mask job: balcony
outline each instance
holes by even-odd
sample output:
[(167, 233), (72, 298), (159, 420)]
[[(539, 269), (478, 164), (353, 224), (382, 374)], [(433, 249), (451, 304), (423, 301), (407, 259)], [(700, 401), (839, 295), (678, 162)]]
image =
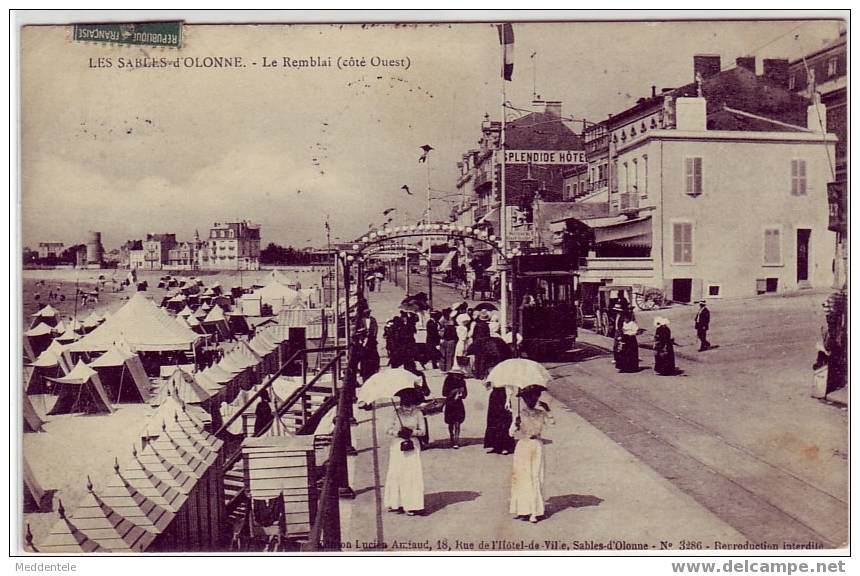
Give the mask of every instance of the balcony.
[(637, 209), (639, 205), (640, 196), (638, 192), (628, 192), (620, 195), (620, 199), (619, 208), (622, 211)]
[(492, 173), (488, 170), (481, 170), (476, 173), (474, 181), (474, 189), (478, 190), (482, 187), (492, 182)]

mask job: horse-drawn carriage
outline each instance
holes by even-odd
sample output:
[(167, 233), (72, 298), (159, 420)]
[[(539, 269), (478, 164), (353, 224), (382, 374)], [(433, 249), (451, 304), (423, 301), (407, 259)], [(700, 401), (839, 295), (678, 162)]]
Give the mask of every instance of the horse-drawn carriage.
[(596, 292), (591, 293), (592, 301), (585, 301), (585, 296), (580, 304), (580, 308), (584, 313), (586, 308), (593, 314), (593, 328), (598, 333), (610, 337), (614, 336), (618, 314), (626, 308), (631, 310), (634, 303), (641, 310), (651, 310), (664, 305), (665, 301), (663, 293), (660, 289), (647, 287), (640, 285), (627, 285), (609, 284), (598, 287)]

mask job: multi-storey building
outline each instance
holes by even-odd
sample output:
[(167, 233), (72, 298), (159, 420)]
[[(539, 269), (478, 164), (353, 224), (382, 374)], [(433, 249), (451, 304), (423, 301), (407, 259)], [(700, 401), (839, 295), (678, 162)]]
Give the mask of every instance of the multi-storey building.
[(834, 288), (844, 289), (847, 285), (847, 207), (848, 185), (847, 173), (849, 136), (847, 128), (847, 43), (846, 32), (843, 28), (838, 37), (821, 48), (789, 64), (789, 89), (812, 100), (820, 99), (826, 110), (825, 114), (811, 120), (827, 131), (836, 134), (838, 140), (835, 150), (835, 167), (833, 180), (830, 185), (829, 198), (831, 216), (830, 229), (836, 233), (836, 247)]
[(145, 238), (142, 242), (142, 248), (144, 252), (144, 264), (141, 268), (152, 270), (158, 270), (162, 269), (164, 265), (169, 263), (169, 252), (172, 247), (176, 245), (176, 236), (173, 232), (169, 234), (147, 234)]
[(207, 250), (201, 256), (201, 267), (211, 269), (236, 270), (259, 270), (260, 242), (260, 225), (244, 221), (227, 223), (216, 223), (210, 230)]
[(192, 269), (196, 268), (196, 251), (194, 242), (187, 242), (183, 241), (178, 243), (168, 251), (168, 264), (171, 269)]
[(65, 247), (63, 242), (55, 241), (50, 241), (48, 242), (40, 242), (38, 248), (39, 258), (43, 259), (51, 257), (57, 258), (62, 255)]
[(697, 56), (694, 60), (694, 82), (678, 89), (655, 93), (604, 122), (609, 132), (609, 217), (583, 221), (592, 228), (593, 238), (581, 277), (583, 284), (615, 282), (660, 287), (671, 300), (686, 302), (704, 297), (731, 297), (830, 285), (834, 234), (828, 229), (827, 189), (833, 167), (836, 136), (823, 132), (816, 119), (821, 107), (788, 90), (788, 61), (764, 60), (764, 75), (756, 75), (754, 58), (739, 58), (736, 67), (722, 72), (718, 56)]

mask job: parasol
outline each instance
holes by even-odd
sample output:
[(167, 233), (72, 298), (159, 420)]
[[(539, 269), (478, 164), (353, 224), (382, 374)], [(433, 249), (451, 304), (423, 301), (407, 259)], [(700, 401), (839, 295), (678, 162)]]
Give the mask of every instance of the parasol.
[(369, 404), (381, 399), (391, 399), (404, 389), (413, 389), (421, 384), (420, 378), (413, 373), (401, 368), (388, 368), (376, 373), (372, 376), (359, 388), (356, 400), (360, 403)]
[(492, 303), (488, 302), (482, 302), (474, 307), (474, 310), (477, 311), (486, 310), (491, 312), (499, 310), (496, 305)]
[(502, 361), (492, 369), (486, 379), (494, 387), (500, 387), (507, 386), (520, 389), (533, 385), (541, 386), (545, 388), (552, 379), (552, 375), (540, 364), (532, 360), (520, 358), (514, 358)]

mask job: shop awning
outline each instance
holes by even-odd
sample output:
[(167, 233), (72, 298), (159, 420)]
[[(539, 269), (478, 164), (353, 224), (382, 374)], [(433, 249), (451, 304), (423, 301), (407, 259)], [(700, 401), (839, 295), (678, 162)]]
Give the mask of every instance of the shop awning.
[(446, 255), (441, 263), (437, 268), (437, 270), (443, 272), (451, 270), (454, 258), (457, 256), (458, 252), (457, 250), (452, 250)]
[(602, 223), (599, 225), (590, 225), (594, 230), (596, 243), (614, 242), (622, 244), (651, 245), (652, 239), (651, 215), (617, 222)]

